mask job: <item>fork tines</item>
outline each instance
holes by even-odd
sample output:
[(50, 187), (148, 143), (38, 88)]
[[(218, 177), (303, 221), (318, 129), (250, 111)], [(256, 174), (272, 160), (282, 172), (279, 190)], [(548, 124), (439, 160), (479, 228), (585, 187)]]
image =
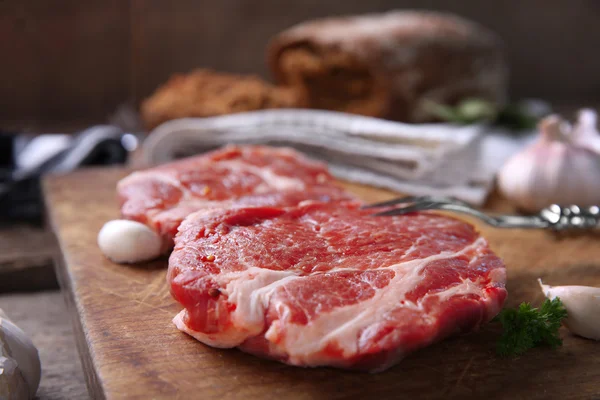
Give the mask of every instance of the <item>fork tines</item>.
[(383, 207), (387, 207), (399, 204), (408, 203), (413, 203), (423, 201), (431, 201), (431, 196), (404, 196), (406, 197), (401, 197), (381, 202), (371, 204), (361, 207), (364, 209), (376, 208)]
[(401, 204), (407, 204), (411, 203), (416, 205), (418, 204), (423, 206), (427, 203), (436, 203), (453, 204), (467, 206), (471, 206), (467, 203), (462, 201), (455, 198), (450, 197), (434, 196), (405, 196), (403, 197), (395, 198), (390, 200), (367, 205), (362, 207), (364, 209), (379, 208), (384, 207), (388, 207)]

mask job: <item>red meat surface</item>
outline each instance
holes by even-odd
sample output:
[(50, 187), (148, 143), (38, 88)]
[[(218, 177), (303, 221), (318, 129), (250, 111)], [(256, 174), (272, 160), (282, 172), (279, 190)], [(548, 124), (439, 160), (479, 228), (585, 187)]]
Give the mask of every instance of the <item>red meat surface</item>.
[(168, 278), (172, 295), (185, 309), (173, 320), (178, 328), (206, 344), (217, 347), (237, 347), (246, 352), (300, 366), (328, 366), (375, 371), (381, 371), (395, 364), (407, 354), (452, 334), (473, 330), (497, 314), (506, 298), (504, 265), (470, 224), (433, 213), (420, 213), (391, 217), (373, 217), (373, 210), (364, 210), (355, 202), (321, 202), (307, 201), (295, 207), (264, 207), (210, 210), (205, 209), (188, 216), (181, 226), (169, 262)]
[(121, 180), (117, 187), (123, 217), (146, 224), (162, 236), (166, 251), (172, 247), (173, 239), (182, 220), (191, 213), (205, 208), (227, 208), (245, 206), (292, 206), (306, 199), (324, 201), (353, 198), (352, 196), (334, 184), (325, 164), (311, 160), (291, 149), (260, 146), (228, 146), (219, 150), (133, 173)]

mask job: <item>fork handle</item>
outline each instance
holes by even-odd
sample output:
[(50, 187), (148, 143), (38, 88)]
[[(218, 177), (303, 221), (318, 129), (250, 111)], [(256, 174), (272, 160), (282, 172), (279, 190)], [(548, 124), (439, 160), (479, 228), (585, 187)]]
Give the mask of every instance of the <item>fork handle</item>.
[(550, 228), (556, 230), (579, 229), (583, 229), (600, 228), (600, 206), (596, 205), (587, 207), (580, 207), (576, 205), (564, 206), (554, 204), (540, 211), (540, 217), (548, 223)]

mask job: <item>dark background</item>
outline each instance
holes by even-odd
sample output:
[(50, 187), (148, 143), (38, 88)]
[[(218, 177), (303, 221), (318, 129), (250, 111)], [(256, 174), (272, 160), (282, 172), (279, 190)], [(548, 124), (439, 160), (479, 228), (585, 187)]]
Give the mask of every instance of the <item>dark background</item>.
[(232, 72), (256, 73), (268, 77), (264, 61), (264, 50), (268, 39), (278, 32), (300, 21), (322, 16), (406, 8), (447, 10), (475, 20), (499, 33), (505, 40), (511, 65), (511, 94), (513, 98), (541, 97), (556, 105), (575, 104), (597, 105), (600, 101), (600, 0), (525, 0), (491, 1), (469, 0), (438, 1), (372, 0), (222, 0), (218, 1), (104, 0), (29, 0), (0, 0), (0, 128), (78, 125), (103, 121), (120, 104), (127, 102), (137, 103), (174, 72), (183, 72), (202, 65)]

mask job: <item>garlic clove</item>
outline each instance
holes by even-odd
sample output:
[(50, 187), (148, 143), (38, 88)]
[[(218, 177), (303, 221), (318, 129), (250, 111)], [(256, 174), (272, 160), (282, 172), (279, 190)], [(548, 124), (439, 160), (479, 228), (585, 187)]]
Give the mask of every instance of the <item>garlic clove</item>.
[(574, 204), (584, 207), (600, 203), (600, 155), (588, 149), (572, 143), (572, 127), (558, 116), (552, 115), (542, 120), (539, 125), (540, 133), (538, 140), (520, 152), (512, 156), (499, 171), (497, 178), (498, 188), (503, 195), (520, 208), (524, 210), (534, 212), (553, 204), (567, 205)]
[(538, 125), (539, 135), (539, 141), (551, 142), (556, 141), (565, 142), (569, 141), (572, 128), (570, 124), (558, 115), (552, 114), (541, 120)]
[(595, 111), (591, 109), (583, 109), (579, 111), (577, 122), (572, 131), (572, 136), (573, 143), (593, 151), (598, 154), (600, 154), (600, 133), (597, 129), (597, 115)]
[(543, 284), (542, 280), (538, 279), (542, 291), (547, 298), (551, 300), (557, 297), (561, 300), (569, 315), (562, 323), (573, 333), (583, 337), (596, 340), (600, 340), (600, 288), (585, 286), (551, 286)]
[(136, 221), (126, 220), (113, 220), (106, 223), (99, 232), (97, 241), (101, 250), (106, 257), (117, 263), (136, 263), (151, 260), (160, 256), (163, 251), (163, 245), (161, 237), (155, 232), (145, 225)]
[(38, 351), (32, 342), (26, 334), (6, 317), (0, 309), (0, 393), (7, 394), (9, 400), (32, 399), (35, 395), (39, 386), (41, 375), (41, 366)]
[[(25, 380), (18, 367), (18, 363), (11, 358), (0, 355), (0, 399), (3, 400), (20, 400), (33, 398), (29, 393), (29, 389)], [(0, 345), (0, 354), (3, 354), (4, 350)]]

